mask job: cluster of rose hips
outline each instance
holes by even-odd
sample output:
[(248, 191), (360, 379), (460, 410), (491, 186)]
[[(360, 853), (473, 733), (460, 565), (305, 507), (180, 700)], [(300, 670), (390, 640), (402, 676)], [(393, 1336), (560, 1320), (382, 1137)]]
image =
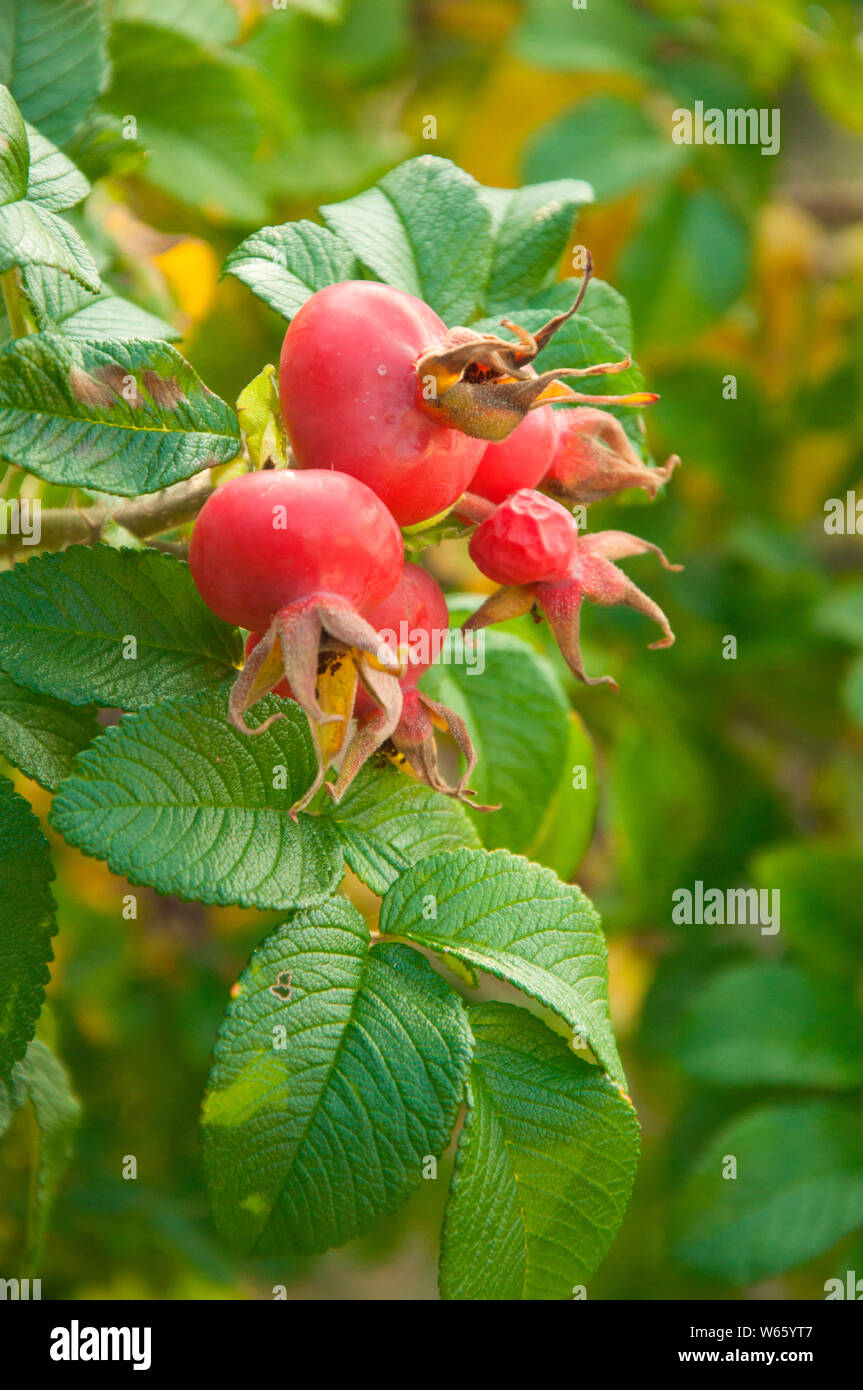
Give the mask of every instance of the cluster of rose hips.
[[(538, 374), (531, 363), (555, 331), (578, 310), (589, 275), (575, 304), (533, 335), (504, 319), (516, 341), (445, 325), (427, 305), (407, 293), (370, 280), (334, 284), (314, 294), (294, 317), (283, 342), (279, 375), (280, 403), (296, 467), (246, 473), (217, 488), (201, 512), (193, 533), (189, 562), (202, 599), (223, 619), (248, 630), (246, 661), (230, 695), (230, 719), (244, 733), (259, 733), (282, 714), (250, 729), (244, 715), (257, 700), (271, 691), (298, 701), (308, 717), (318, 755), (319, 775), (292, 813), (307, 805), (333, 764), (341, 764), (336, 781), (325, 785), (337, 801), (370, 756), (381, 748), (434, 789), (468, 801), (476, 794), (467, 785), (477, 759), (463, 719), (416, 688), (430, 661), (381, 639), (381, 632), (432, 634), (448, 629), (447, 603), (432, 574), (405, 559), (401, 527), (419, 529), (452, 511), (473, 530), (469, 553), (483, 574), (501, 586), (464, 625), (471, 630), (532, 610), (544, 614), (572, 671), (587, 684), (613, 680), (585, 675), (578, 641), (581, 600), (632, 606), (657, 621), (664, 633), (656, 648), (675, 640), (664, 614), (613, 562), (649, 550), (668, 565), (658, 547), (617, 530), (581, 535), (568, 503), (585, 504), (637, 485), (653, 496), (679, 460), (654, 469), (642, 464), (616, 418), (584, 403), (643, 405), (657, 398), (643, 393), (598, 398), (581, 395), (560, 379), (621, 371), (629, 361)], [(434, 728), (453, 734), (465, 757), (465, 772), (452, 787), (440, 775)]]

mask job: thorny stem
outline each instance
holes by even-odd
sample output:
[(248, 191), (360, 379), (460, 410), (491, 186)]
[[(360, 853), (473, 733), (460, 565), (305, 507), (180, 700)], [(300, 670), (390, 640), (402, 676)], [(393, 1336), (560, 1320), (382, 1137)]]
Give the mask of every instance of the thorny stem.
[(96, 505), (83, 509), (44, 509), (41, 514), (41, 538), (38, 545), (24, 546), (20, 536), (0, 533), (0, 558), (20, 550), (37, 552), (57, 550), (74, 543), (92, 543), (99, 540), (106, 524), (111, 520), (143, 541), (194, 519), (214, 489), (211, 472), (207, 469), (160, 492), (124, 502), (112, 510), (101, 505)]

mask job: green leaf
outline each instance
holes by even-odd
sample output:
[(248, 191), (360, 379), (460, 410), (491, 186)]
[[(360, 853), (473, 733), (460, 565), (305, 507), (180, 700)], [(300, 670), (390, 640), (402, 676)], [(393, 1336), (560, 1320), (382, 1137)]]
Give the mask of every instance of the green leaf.
[(622, 890), (625, 908), (634, 923), (654, 918), (663, 923), (669, 920), (674, 889), (687, 882), (692, 861), (711, 825), (711, 787), (702, 762), (675, 721), (664, 718), (659, 710), (653, 712), (649, 724), (637, 718), (620, 723), (610, 763), (610, 824), (615, 837), (616, 878)]
[(315, 291), (334, 283), (359, 278), (359, 265), (348, 244), (328, 229), (304, 220), (264, 228), (245, 239), (226, 259), (223, 270), (239, 279), (270, 307), (289, 321)]
[(555, 71), (595, 72), (621, 74), (638, 79), (648, 79), (652, 76), (648, 61), (648, 46), (651, 27), (650, 19), (626, 0), (604, 0), (601, 6), (588, 4), (573, 14), (571, 5), (561, 4), (560, 0), (527, 0), (522, 21), (515, 30), (510, 44), (516, 57), (540, 68)]
[(172, 30), (208, 44), (233, 42), (239, 36), (240, 28), (239, 14), (230, 0), (113, 0), (113, 22), (140, 22)]
[(620, 288), (630, 302), (641, 341), (682, 344), (717, 321), (746, 288), (751, 255), (749, 232), (735, 207), (708, 188), (690, 193), (674, 188), (652, 200), (636, 233), (622, 252), (619, 275)]
[(103, 103), (117, 116), (135, 115), (138, 139), (147, 152), (146, 179), (173, 197), (204, 211), (208, 216), (256, 224), (265, 219), (268, 207), (254, 174), (265, 132), (260, 111), (261, 71), (237, 52), (202, 46), (184, 34), (147, 23), (115, 23), (111, 31), (111, 53), (115, 76)]
[(469, 175), (447, 160), (428, 155), (408, 160), (386, 175), (377, 186), (341, 203), (331, 204), (320, 209), (326, 223), (348, 243), (361, 262), (381, 280), (415, 295), (430, 305), (447, 324), (468, 324), (479, 311), (490, 271), (492, 254), (491, 214), (480, 195), (480, 187)]
[(854, 646), (863, 646), (863, 581), (855, 581), (831, 592), (817, 607), (813, 615), (813, 625), (817, 631)]
[(322, 816), (335, 830), (346, 860), (356, 875), (375, 893), (383, 894), (404, 870), (426, 857), (448, 850), (479, 847), (479, 838), (463, 806), (421, 785), (395, 768), (374, 766), (364, 770), (339, 802), (323, 806)]
[[(563, 326), (536, 359), (537, 371), (563, 367), (580, 367), (619, 362), (629, 354), (620, 345), (609, 337), (608, 333), (590, 318), (578, 315)], [(582, 389), (591, 395), (622, 394), (643, 390), (645, 378), (634, 362), (626, 371), (589, 378), (580, 388), (575, 383), (575, 389)], [(529, 328), (541, 326), (538, 320), (543, 316), (521, 315), (523, 319), (529, 316), (531, 321), (523, 325)]]
[(631, 1103), (609, 1079), (573, 1056), (565, 1043), (525, 1010), (489, 1002), (469, 1010), (476, 1046), (468, 1080), (468, 1115), (460, 1139), (442, 1239), (440, 1285), (444, 1299), (549, 1300), (573, 1298), (574, 1287), (587, 1282), (602, 1261), (621, 1222), (630, 1197), (639, 1151), (639, 1128)]
[(52, 698), (17, 685), (4, 673), (0, 671), (0, 754), (11, 764), (49, 790), (54, 791), (62, 779), (70, 774), (74, 758), (100, 731), (94, 708), (75, 709)]
[(0, 272), (33, 264), (52, 265), (66, 271), (94, 291), (99, 289), (99, 277), (91, 255), (78, 234), (54, 213), (81, 200), (89, 190), (89, 183), (62, 154), (41, 134), (27, 124), (8, 89), (0, 85)]
[(0, 206), (0, 273), (15, 266), (48, 265), (66, 272), (92, 292), (98, 292), (101, 284), (94, 260), (82, 239), (67, 222), (47, 209), (24, 200)]
[(863, 654), (859, 654), (848, 668), (841, 686), (841, 696), (843, 704), (848, 713), (857, 724), (863, 727)]
[(348, 0), (287, 0), (289, 7), (312, 16), (320, 20), (334, 23), (343, 17), (345, 6)]
[(430, 857), (403, 873), (383, 899), (380, 920), (380, 933), (410, 940), (510, 982), (562, 1017), (616, 1080), (624, 1080), (609, 1021), (607, 953), (598, 914), (579, 888), (562, 884), (552, 872), (504, 851), (461, 850)]
[(796, 841), (762, 850), (752, 861), (752, 877), (757, 887), (778, 893), (781, 906), (781, 935), (814, 972), (845, 978), (858, 968), (860, 951), (860, 903), (863, 899), (863, 852), (853, 845), (825, 840)]
[(566, 754), (568, 703), (550, 664), (518, 638), (504, 633), (486, 633), (484, 643), (485, 667), (480, 675), (480, 665), (437, 664), (422, 677), (422, 689), (464, 717), (479, 759), (472, 781), (481, 802), (502, 807), (493, 813), (469, 813), (485, 846), (492, 848), (502, 847), (524, 853), (536, 837), (538, 827), (559, 784)]
[(156, 341), (74, 340), (62, 334), (42, 333), (15, 341), (3, 354), (0, 375), (0, 449), (5, 457), (48, 481), (130, 496), (156, 491), (205, 468), (234, 458), (241, 445), (234, 411), (205, 387), (191, 366), (168, 344)]
[(73, 138), (64, 145), (65, 151), (81, 171), (94, 183), (101, 178), (113, 175), (125, 175), (133, 172), (140, 173), (146, 160), (146, 152), (138, 141), (131, 136), (131, 129), (121, 118), (94, 108), (87, 116)]
[(47, 843), (28, 803), (14, 791), (8, 779), (0, 778), (0, 985), (0, 1078), (8, 1077), (13, 1065), (22, 1058), (31, 1039), (44, 1001), (44, 988), (50, 977), (48, 964), (53, 958), (51, 939), (56, 930), (54, 900), (49, 886), (54, 875)]
[[(54, 330), (78, 339), (156, 339), (170, 341), (181, 337), (181, 333), (170, 324), (106, 288), (95, 294), (86, 290), (65, 274), (53, 268), (30, 266), (21, 273), (21, 285), (39, 330)], [(0, 346), (5, 346), (9, 339), (7, 323), (0, 326)]]
[[(675, 1217), (675, 1249), (679, 1260), (705, 1273), (741, 1285), (796, 1267), (817, 1256), (863, 1224), (863, 1139), (857, 1106), (845, 1106), (837, 1102), (805, 1101), (794, 1104), (761, 1107), (736, 1117), (710, 1140), (685, 1184)], [(729, 1158), (736, 1159), (736, 1179), (722, 1176), (729, 1171)]]
[(26, 126), (23, 117), (7, 87), (0, 86), (0, 205), (14, 203), (26, 196), (30, 156), (30, 151)]
[(16, 1062), (7, 1078), (0, 1078), (0, 1139), (6, 1134), (10, 1127), (16, 1112), (22, 1108), (26, 1101), (26, 1088), (20, 1074), (21, 1062)]
[(744, 963), (718, 973), (690, 1001), (676, 1053), (683, 1068), (698, 1081), (721, 1086), (788, 1085), (844, 1089), (863, 1082), (863, 1024), (847, 986), (817, 981), (789, 963)]
[(279, 403), (276, 369), (270, 363), (241, 392), (237, 402), (237, 409), (240, 425), (245, 436), (250, 458), (256, 469), (268, 464), (286, 467), (288, 445)]
[(93, 260), (80, 236), (51, 209), (70, 205), (87, 191), (87, 183), (68, 161), (36, 131), (29, 130), (18, 107), (6, 87), (0, 86), (0, 272), (33, 263), (54, 265), (70, 273), (93, 290), (98, 290), (100, 281)]
[(58, 1188), (72, 1155), (76, 1133), (81, 1123), (81, 1107), (72, 1090), (70, 1079), (63, 1065), (41, 1041), (33, 1041), (28, 1046), (26, 1055), (17, 1068), (34, 1112), (38, 1134), (37, 1148), (31, 1160), (35, 1171), (30, 1190), (27, 1229), (27, 1265), (32, 1272), (41, 1268), (49, 1223)]
[(221, 685), (241, 660), (240, 636), (208, 610), (197, 593), (186, 563), (154, 550), (117, 549), (101, 543), (92, 547), (74, 546), (61, 553), (38, 556), (0, 575), (0, 643), (4, 667), (15, 681), (78, 706), (92, 702), (134, 710), (170, 696), (192, 693), (204, 687)]
[(314, 779), (316, 759), (306, 717), (298, 706), (271, 695), (254, 707), (261, 719), (280, 708), (288, 716), (257, 737), (246, 736), (228, 724), (226, 695), (208, 693), (182, 700), (167, 700), (108, 729), (77, 761), (75, 773), (61, 785), (50, 816), (55, 829), (85, 853), (105, 860), (113, 872), (182, 898), (209, 904), (288, 908), (331, 892), (341, 877), (342, 861), (332, 830), (325, 821), (303, 814), (294, 823), (287, 812)]
[(494, 238), (489, 279), (485, 297), (484, 311), (489, 314), (499, 311), (508, 314), (516, 302), (530, 295), (552, 280), (570, 238), (576, 213), (580, 206), (593, 200), (593, 192), (589, 183), (569, 178), (561, 178), (554, 181), (536, 183), (516, 190), (481, 187), (480, 196), (492, 213)]
[(73, 163), (37, 130), (28, 124), (27, 133), (30, 151), (29, 172), (26, 193), (27, 200), (53, 212), (58, 212), (73, 207), (87, 196), (90, 190), (89, 182)]
[(539, 130), (528, 142), (524, 158), (524, 176), (531, 181), (550, 180), (563, 177), (570, 169), (576, 169), (593, 188), (598, 201), (611, 201), (645, 184), (660, 183), (672, 177), (687, 159), (687, 149), (673, 143), (667, 129), (660, 129), (645, 111), (641, 103), (608, 94), (599, 94), (579, 103)]
[[(579, 314), (581, 318), (589, 319), (626, 353), (631, 353), (633, 349), (633, 334), (632, 317), (627, 302), (621, 294), (605, 281), (593, 277), (589, 283)], [(579, 293), (582, 283), (580, 278), (569, 278), (558, 281), (533, 295), (528, 306), (542, 311), (546, 318), (571, 306)]]
[(552, 869), (565, 881), (570, 881), (590, 845), (593, 834), (598, 798), (598, 780), (595, 764), (593, 744), (578, 714), (571, 710), (568, 716), (569, 738), (560, 780), (534, 838), (525, 851), (528, 858)]
[(424, 1159), (439, 1155), (449, 1138), (460, 1100), (471, 1047), (466, 1014), (459, 998), (419, 955), (402, 946), (377, 945), (369, 951), (369, 931), (355, 907), (339, 898), (305, 910), (278, 928), (254, 953), (222, 1022), (203, 1112), (205, 1169), (215, 1221), (231, 1244), (257, 1255), (313, 1253), (350, 1240), (400, 1204), (421, 1179)]
[(0, 21), (0, 80), (10, 87), (25, 117), (52, 141), (64, 145), (99, 94), (106, 76), (105, 27), (100, 5), (90, 0), (4, 0)]

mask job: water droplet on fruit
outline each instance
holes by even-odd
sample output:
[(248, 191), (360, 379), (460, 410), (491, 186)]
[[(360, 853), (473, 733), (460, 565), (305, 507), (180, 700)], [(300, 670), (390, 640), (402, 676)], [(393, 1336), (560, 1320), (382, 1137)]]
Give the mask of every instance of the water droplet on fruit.
[(379, 375), (383, 376), (387, 374), (387, 370), (386, 365), (380, 364), (377, 369)]

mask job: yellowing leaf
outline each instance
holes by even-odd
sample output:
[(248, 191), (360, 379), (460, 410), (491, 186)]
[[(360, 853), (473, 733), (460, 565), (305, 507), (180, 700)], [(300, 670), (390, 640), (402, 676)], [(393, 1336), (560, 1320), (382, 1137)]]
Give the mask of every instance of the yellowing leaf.
[(237, 411), (252, 463), (257, 469), (269, 463), (284, 467), (287, 461), (287, 441), (277, 391), (275, 366), (269, 365), (243, 389), (237, 401)]

